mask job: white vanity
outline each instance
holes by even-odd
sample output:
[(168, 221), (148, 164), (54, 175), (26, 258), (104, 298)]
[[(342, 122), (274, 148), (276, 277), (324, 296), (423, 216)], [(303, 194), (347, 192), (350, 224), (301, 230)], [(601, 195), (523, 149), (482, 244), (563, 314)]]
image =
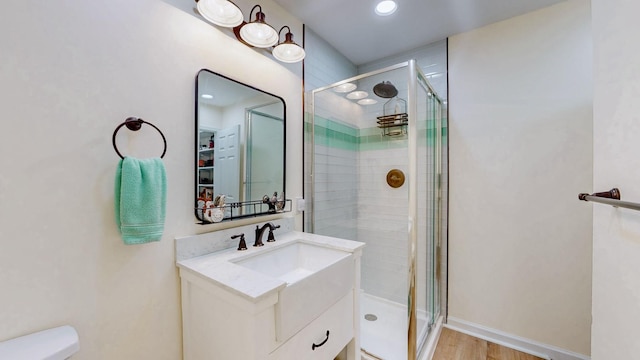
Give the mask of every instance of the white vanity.
[(360, 259), (364, 243), (293, 231), (276, 235), (276, 242), (270, 242), (261, 247), (253, 247), (253, 234), (248, 231), (246, 239), (248, 250), (239, 251), (234, 248), (177, 261), (180, 271), (182, 294), (183, 340), (184, 360), (277, 360), (332, 360), (339, 354), (349, 360), (360, 360), (359, 322)]

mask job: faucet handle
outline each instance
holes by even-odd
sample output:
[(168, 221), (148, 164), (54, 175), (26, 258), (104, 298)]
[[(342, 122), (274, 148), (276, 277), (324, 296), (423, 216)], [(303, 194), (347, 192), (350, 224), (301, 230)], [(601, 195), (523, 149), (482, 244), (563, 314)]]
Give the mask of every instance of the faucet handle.
[(270, 224), (269, 228), (269, 232), (267, 242), (274, 242), (276, 241), (275, 237), (273, 233), (273, 230), (280, 228), (280, 225), (276, 225), (275, 227), (272, 223), (268, 223)]
[(239, 245), (238, 246), (237, 250), (240, 251), (247, 250), (246, 241), (245, 243), (244, 233), (242, 233), (240, 234), (231, 236), (231, 239), (234, 239), (240, 237)]

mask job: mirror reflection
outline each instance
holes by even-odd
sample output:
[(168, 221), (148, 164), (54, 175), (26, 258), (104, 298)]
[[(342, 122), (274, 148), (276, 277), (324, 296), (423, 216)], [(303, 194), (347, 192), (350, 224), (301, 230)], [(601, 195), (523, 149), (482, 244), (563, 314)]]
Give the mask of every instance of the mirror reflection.
[(285, 190), (285, 104), (282, 98), (244, 84), (207, 70), (201, 70), (198, 74), (196, 84), (196, 205), (196, 216), (203, 224), (285, 211)]

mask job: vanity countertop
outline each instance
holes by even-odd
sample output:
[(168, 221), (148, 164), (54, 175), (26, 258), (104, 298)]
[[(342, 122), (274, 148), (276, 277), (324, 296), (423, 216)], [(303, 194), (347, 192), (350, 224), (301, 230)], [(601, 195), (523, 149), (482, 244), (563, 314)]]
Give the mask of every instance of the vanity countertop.
[(287, 245), (292, 242), (299, 241), (321, 245), (326, 247), (351, 253), (358, 258), (365, 244), (360, 242), (308, 233), (295, 231), (290, 231), (282, 234), (276, 234), (276, 243), (266, 243), (261, 247), (251, 247), (253, 239), (247, 239), (248, 250), (240, 251), (233, 248), (178, 261), (177, 265), (181, 270), (190, 272), (252, 302), (257, 302), (286, 287), (286, 282), (270, 277), (236, 264), (230, 261), (251, 256), (266, 251)]

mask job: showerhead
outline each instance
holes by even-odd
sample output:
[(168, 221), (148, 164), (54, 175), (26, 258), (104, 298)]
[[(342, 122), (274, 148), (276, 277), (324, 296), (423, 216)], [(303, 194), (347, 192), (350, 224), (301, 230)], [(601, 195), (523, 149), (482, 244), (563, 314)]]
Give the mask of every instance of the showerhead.
[(398, 91), (394, 85), (391, 82), (387, 81), (381, 81), (383, 82), (379, 83), (373, 87), (373, 92), (378, 96), (382, 98), (391, 98), (395, 97), (398, 93)]

